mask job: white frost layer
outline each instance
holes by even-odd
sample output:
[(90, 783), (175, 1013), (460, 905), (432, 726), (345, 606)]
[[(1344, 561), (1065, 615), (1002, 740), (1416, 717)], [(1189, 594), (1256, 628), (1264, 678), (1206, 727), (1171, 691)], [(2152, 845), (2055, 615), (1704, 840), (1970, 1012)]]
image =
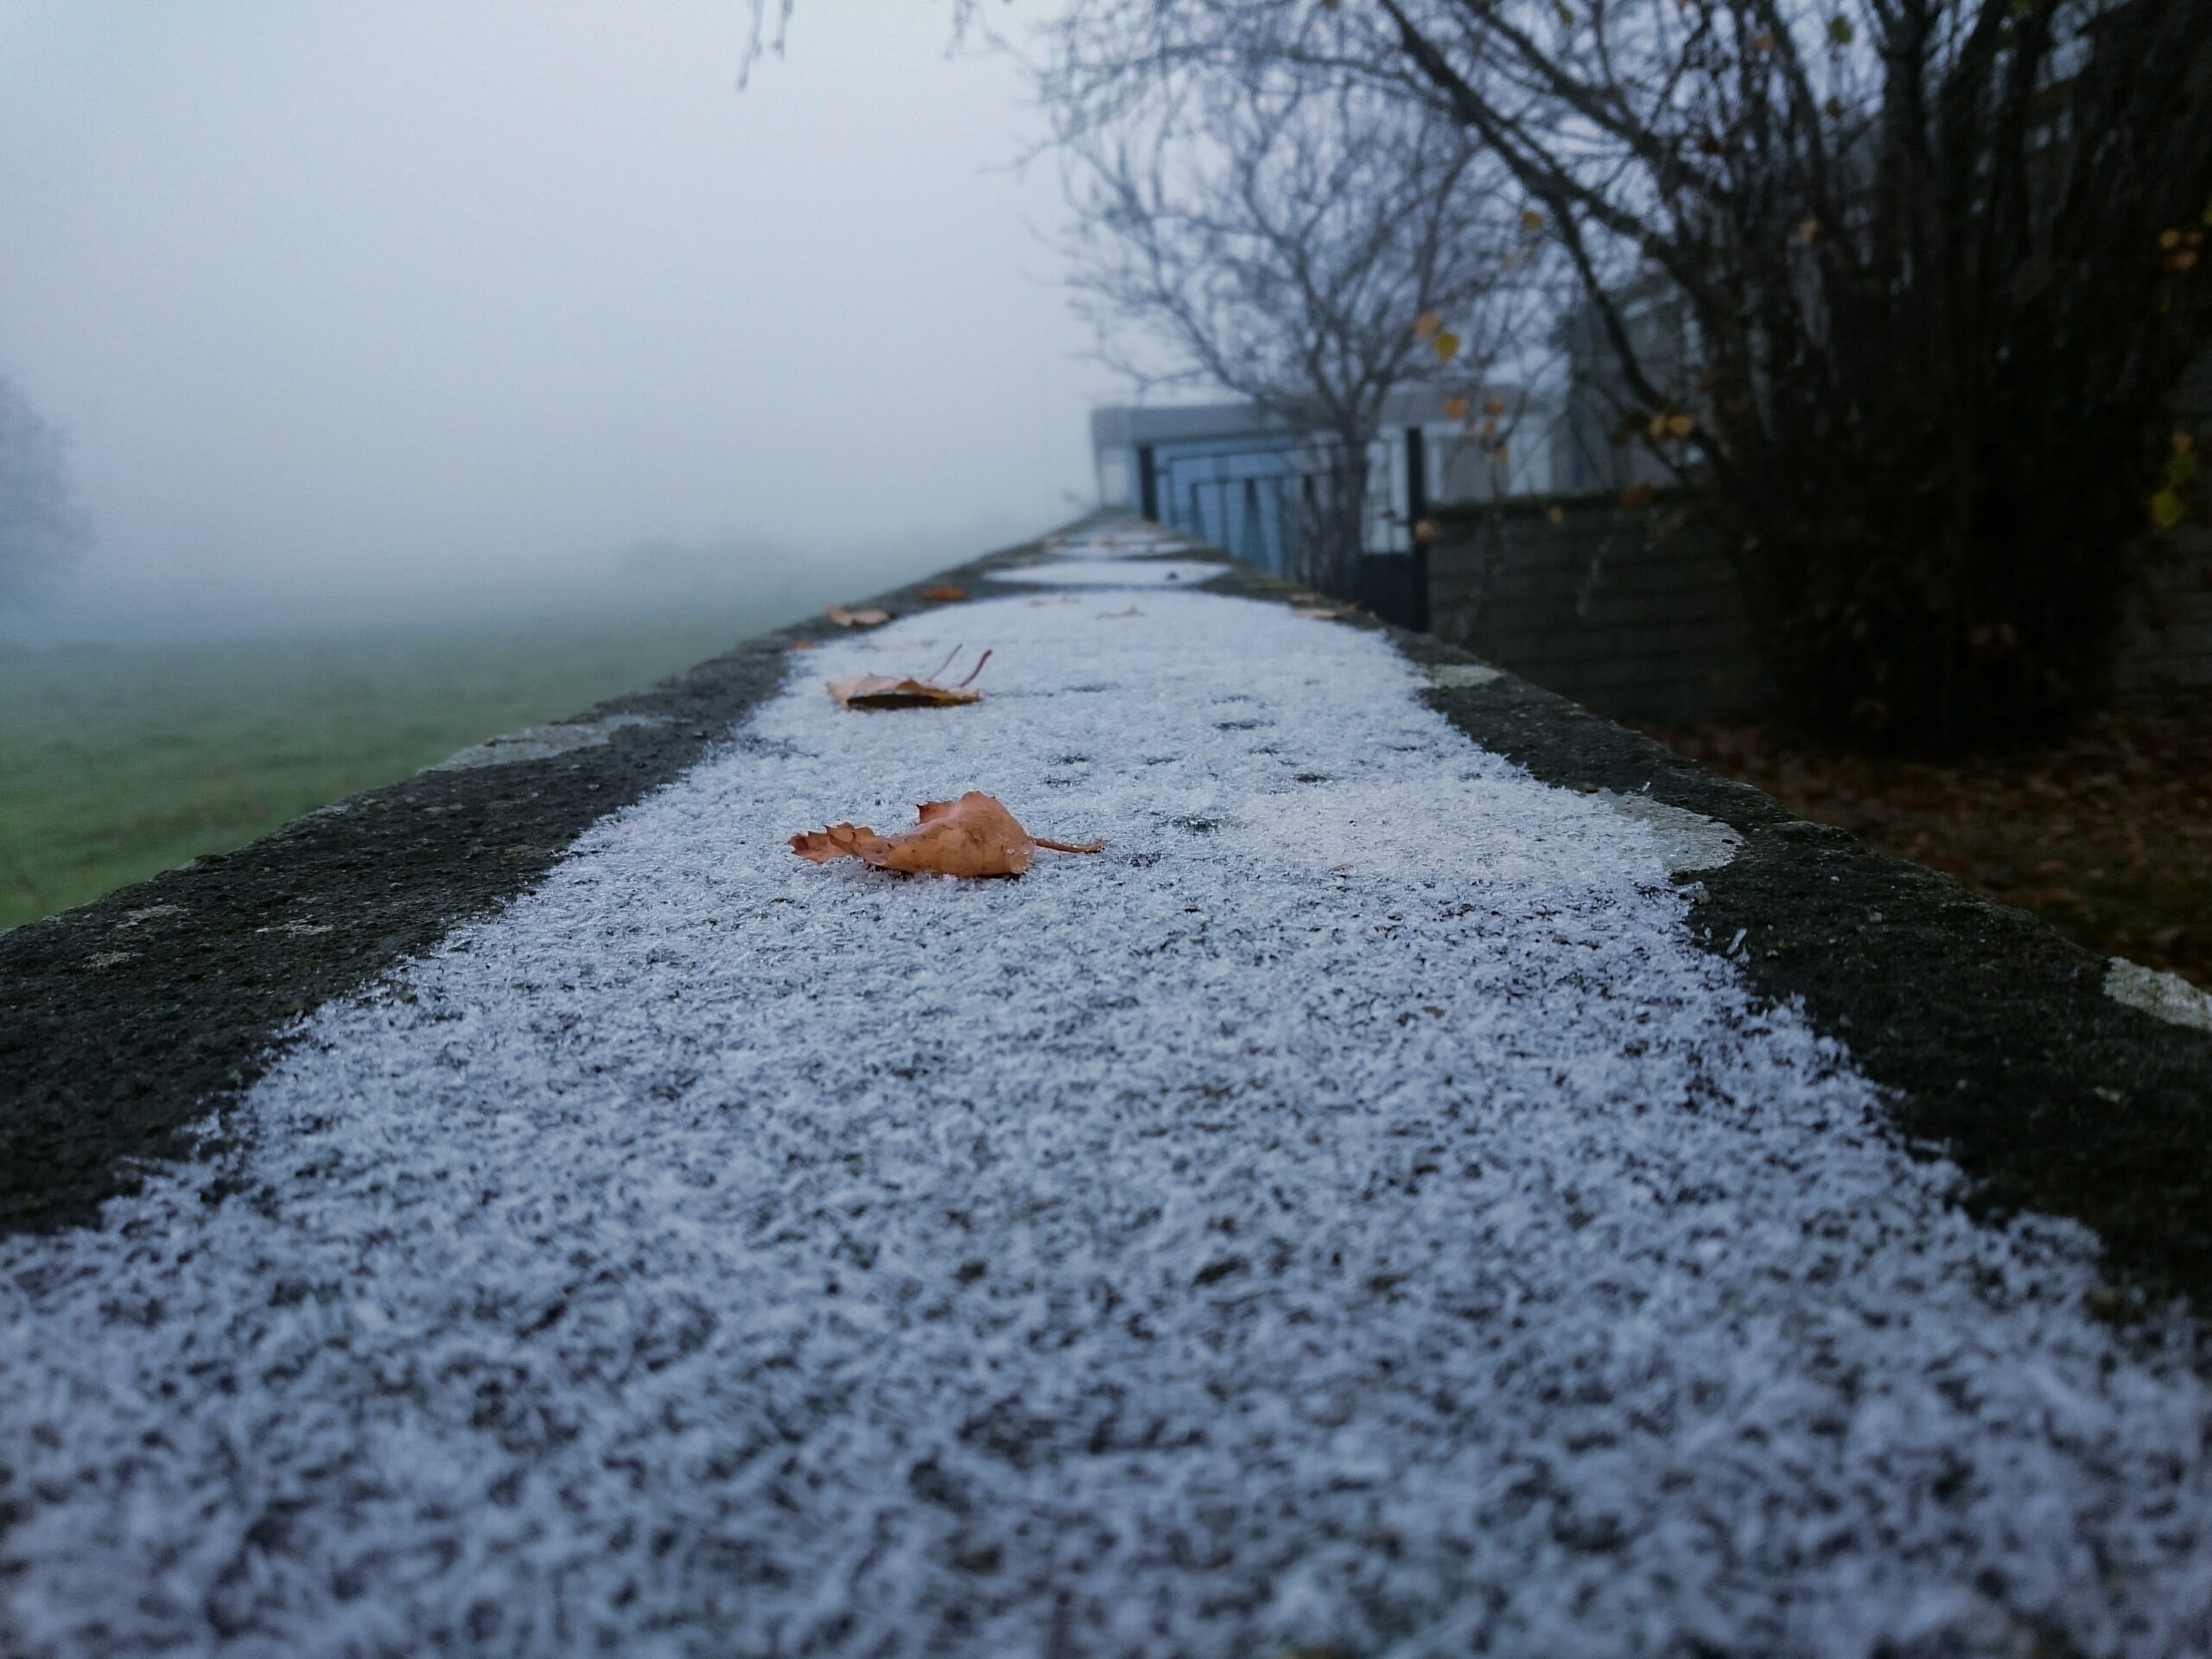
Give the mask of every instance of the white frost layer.
[(994, 581), (1057, 586), (1148, 587), (1161, 586), (1194, 587), (1220, 576), (1229, 567), (1221, 563), (1157, 559), (1089, 557), (1071, 554), (1039, 565), (1002, 569), (991, 573)]
[(2212, 995), (2175, 974), (2151, 969), (2121, 957), (2110, 958), (2103, 986), (2107, 996), (2170, 1022), (2212, 1031)]
[[(2094, 1279), (2084, 1237), (2056, 1224), (1985, 1230), (1946, 1205), (1947, 1172), (1906, 1159), (1873, 1124), (1869, 1088), (1794, 1017), (1756, 1009), (1725, 962), (1692, 947), (1664, 837), (1599, 801), (1544, 787), (1471, 745), (1415, 696), (1421, 679), (1377, 637), (1246, 601), (1153, 594), (1140, 619), (1018, 598), (965, 607), (963, 637), (995, 648), (985, 702), (967, 710), (840, 713), (820, 686), (942, 615), (828, 645), (709, 762), (589, 833), (540, 888), (359, 1001), (327, 1007), (240, 1111), (230, 1197), (188, 1166), (110, 1206), (102, 1229), (0, 1244), (0, 1580), (10, 1655), (1251, 1656), (1333, 1644), (1356, 1656), (2018, 1653), (2053, 1627), (2090, 1655), (2181, 1656), (2212, 1646), (2212, 1401), (2184, 1371), (2130, 1360), (2078, 1309)], [(1018, 884), (911, 880), (791, 857), (787, 835), (848, 816), (888, 827), (969, 786), (998, 792), (1036, 834), (1109, 840), (1096, 859), (1048, 855)]]

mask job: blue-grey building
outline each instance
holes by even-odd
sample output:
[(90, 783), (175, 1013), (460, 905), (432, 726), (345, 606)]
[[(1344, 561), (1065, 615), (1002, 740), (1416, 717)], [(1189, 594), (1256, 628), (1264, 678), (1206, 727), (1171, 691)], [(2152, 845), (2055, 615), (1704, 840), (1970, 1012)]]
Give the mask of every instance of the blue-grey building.
[(1363, 457), (1350, 458), (1319, 435), (1297, 430), (1247, 403), (1105, 407), (1092, 411), (1091, 433), (1101, 503), (1133, 507), (1147, 517), (1191, 532), (1252, 563), (1287, 575), (1302, 569), (1300, 543), (1332, 492), (1345, 488), (1348, 472), (1357, 467), (1365, 480), (1362, 551), (1371, 555), (1408, 551), (1413, 526), (1432, 505), (1478, 500), (1545, 486), (1530, 471), (1548, 464), (1548, 446), (1530, 442), (1525, 458), (1513, 453), (1516, 432), (1529, 428), (1528, 399), (1512, 388), (1471, 396), (1466, 414), (1446, 414), (1445, 389), (1416, 385), (1394, 393), (1385, 404), (1382, 433)]

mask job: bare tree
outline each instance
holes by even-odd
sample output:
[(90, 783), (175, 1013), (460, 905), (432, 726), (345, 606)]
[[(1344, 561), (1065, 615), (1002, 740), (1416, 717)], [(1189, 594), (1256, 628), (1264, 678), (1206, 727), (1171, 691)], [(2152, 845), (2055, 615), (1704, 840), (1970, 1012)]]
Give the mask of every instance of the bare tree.
[(10, 380), (0, 377), (0, 602), (17, 601), (35, 594), (82, 552), (90, 539), (89, 521), (73, 493), (62, 436), (36, 414)]
[(1406, 101), (1351, 83), (1322, 86), (1256, 63), (1179, 84), (1172, 97), (1125, 102), (1106, 120), (1084, 105), (1056, 105), (1075, 220), (1076, 280), (1107, 359), (1144, 385), (1206, 386), (1235, 394), (1306, 443), (1308, 474), (1319, 480), (1305, 578), (1335, 586), (1349, 581), (1365, 518), (1368, 457), (1393, 390), (1443, 373), (1476, 384), (1517, 343), (1533, 310), (1533, 251), (1500, 180), (1464, 133)]
[[(1430, 105), (1465, 126), (1514, 177), (1573, 266), (1633, 403), (1634, 427), (1703, 497), (1738, 550), (1773, 665), (1805, 718), (1865, 736), (1945, 743), (2030, 735), (2064, 721), (2101, 692), (2133, 545), (2184, 505), (2173, 477), (2172, 392), (2212, 334), (2212, 295), (2196, 266), (2212, 205), (2212, 39), (2201, 0), (1392, 0), (1307, 8), (1270, 0), (1077, 0), (1060, 35), (1058, 74), (1075, 99), (1109, 111), (1143, 83), (1261, 57), (1323, 85), (1358, 84)], [(1684, 328), (1638, 328), (1651, 305), (1682, 308)], [(1655, 334), (1694, 344), (1655, 362), (1645, 344)]]

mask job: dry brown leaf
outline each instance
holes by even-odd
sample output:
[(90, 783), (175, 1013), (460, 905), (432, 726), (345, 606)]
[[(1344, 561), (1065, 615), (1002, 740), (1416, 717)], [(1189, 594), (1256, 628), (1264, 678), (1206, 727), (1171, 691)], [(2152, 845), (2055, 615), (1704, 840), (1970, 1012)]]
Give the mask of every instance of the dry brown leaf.
[(829, 695), (843, 708), (868, 710), (967, 705), (981, 701), (982, 692), (969, 689), (989, 659), (992, 652), (986, 649), (967, 677), (952, 686), (937, 683), (934, 677), (951, 664), (951, 657), (928, 678), (869, 675), (827, 682)]
[(947, 687), (920, 680), (885, 676), (865, 676), (826, 683), (831, 698), (844, 708), (870, 710), (971, 704), (981, 700), (981, 692), (956, 687)]
[(1031, 837), (1001, 802), (988, 794), (970, 791), (954, 801), (921, 804), (917, 827), (884, 837), (868, 827), (843, 823), (790, 838), (796, 855), (821, 864), (852, 855), (872, 866), (909, 874), (937, 874), (966, 878), (1017, 877), (1026, 872), (1039, 848), (1073, 854), (1093, 854), (1103, 849), (1103, 841), (1078, 844)]
[(919, 589), (918, 597), (924, 601), (934, 603), (951, 602), (964, 600), (967, 596), (967, 590), (958, 585), (949, 583), (935, 583)]
[(884, 625), (891, 620), (889, 613), (875, 607), (854, 610), (833, 605), (827, 607), (824, 613), (828, 620), (836, 626), (845, 628), (870, 628)]

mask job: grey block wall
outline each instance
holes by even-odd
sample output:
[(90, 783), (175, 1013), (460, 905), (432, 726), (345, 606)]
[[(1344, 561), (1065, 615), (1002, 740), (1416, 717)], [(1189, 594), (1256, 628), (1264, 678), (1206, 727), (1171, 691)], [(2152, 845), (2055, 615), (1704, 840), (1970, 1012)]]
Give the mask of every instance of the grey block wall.
[[(1772, 685), (1761, 666), (1734, 569), (1709, 535), (1689, 524), (1665, 496), (1643, 510), (1625, 510), (1611, 495), (1516, 499), (1494, 511), (1440, 513), (1430, 552), (1432, 632), (1611, 718), (1694, 721), (1755, 715), (1772, 707)], [(2131, 596), (2115, 681), (2115, 699), (2124, 706), (2158, 707), (2212, 695), (2212, 531), (2183, 531), (2157, 550), (2140, 591)]]
[(2153, 553), (2140, 590), (2131, 600), (2120, 655), (2115, 667), (2115, 696), (2124, 704), (2154, 706), (2212, 695), (2212, 531), (2195, 525), (2170, 536)]
[(1608, 716), (1693, 720), (1752, 714), (1766, 705), (1770, 689), (1758, 663), (1733, 569), (1709, 538), (1663, 503), (1643, 511), (1623, 511), (1611, 495), (1512, 501), (1497, 511), (1444, 517), (1430, 552), (1432, 630), (1440, 636)]

